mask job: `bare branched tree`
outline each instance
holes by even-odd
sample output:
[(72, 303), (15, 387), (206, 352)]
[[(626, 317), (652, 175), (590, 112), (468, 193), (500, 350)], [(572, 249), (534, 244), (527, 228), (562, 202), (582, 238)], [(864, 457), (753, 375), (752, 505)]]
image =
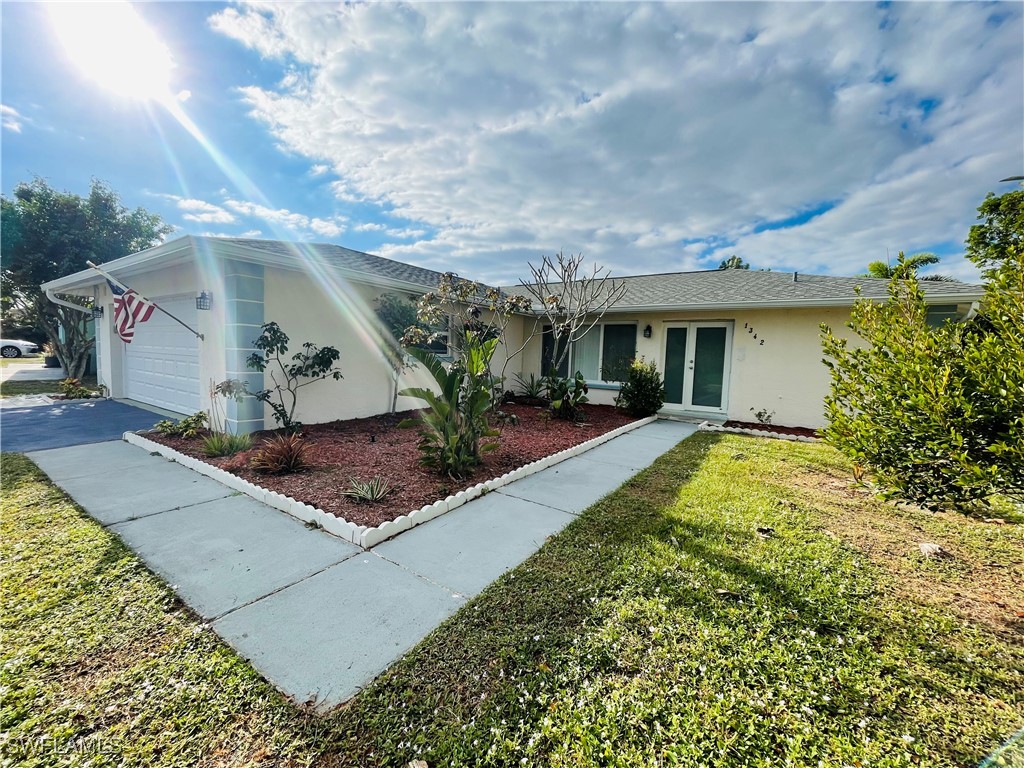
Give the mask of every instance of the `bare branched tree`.
[[(569, 255), (560, 252), (554, 258), (544, 256), (539, 266), (528, 264), (531, 274), (531, 281), (520, 280), (520, 284), (526, 292), (539, 305), (538, 314), (550, 325), (554, 351), (551, 366), (556, 371), (568, 355), (571, 345), (584, 337), (625, 294), (627, 284), (612, 279), (609, 272), (595, 264), (588, 271), (583, 265), (583, 254)], [(545, 375), (550, 371), (541, 371)]]

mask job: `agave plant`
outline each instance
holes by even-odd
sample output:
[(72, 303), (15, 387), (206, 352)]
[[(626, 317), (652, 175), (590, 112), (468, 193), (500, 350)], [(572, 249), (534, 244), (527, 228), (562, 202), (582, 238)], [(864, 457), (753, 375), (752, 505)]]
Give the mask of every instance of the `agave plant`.
[(409, 354), (426, 368), (438, 386), (439, 393), (422, 386), (401, 390), (400, 395), (424, 400), (428, 406), (415, 418), (403, 420), (399, 427), (419, 427), (420, 440), (418, 446), (422, 454), (421, 463), (435, 467), (452, 478), (460, 478), (480, 462), (481, 453), (497, 448), (496, 442), (480, 442), (485, 438), (497, 436), (498, 432), (490, 428), (487, 418), (491, 403), (489, 364), (498, 343), (496, 338), (482, 340), (471, 332), (466, 332), (461, 357), (448, 368), (434, 353), (414, 347), (408, 349)]
[(393, 489), (387, 480), (379, 476), (375, 477), (365, 482), (361, 481), (356, 478), (351, 478), (349, 489), (342, 491), (343, 495), (360, 502), (374, 502), (379, 501), (386, 497)]

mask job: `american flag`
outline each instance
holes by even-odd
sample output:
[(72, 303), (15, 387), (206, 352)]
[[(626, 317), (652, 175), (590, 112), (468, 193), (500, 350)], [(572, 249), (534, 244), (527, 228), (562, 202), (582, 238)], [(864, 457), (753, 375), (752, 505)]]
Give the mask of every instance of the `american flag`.
[(123, 288), (109, 281), (108, 282), (114, 295), (114, 329), (120, 339), (126, 343), (131, 343), (134, 336), (135, 324), (147, 321), (153, 313), (155, 305), (142, 297), (133, 290)]

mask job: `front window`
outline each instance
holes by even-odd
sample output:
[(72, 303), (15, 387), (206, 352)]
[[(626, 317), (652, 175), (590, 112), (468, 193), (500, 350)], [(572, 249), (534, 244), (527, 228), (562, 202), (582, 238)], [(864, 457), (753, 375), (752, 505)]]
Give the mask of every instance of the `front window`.
[[(559, 367), (558, 374), (563, 377), (569, 376), (571, 372), (579, 371), (588, 382), (621, 382), (627, 379), (631, 361), (635, 358), (637, 325), (633, 323), (607, 323), (595, 325), (578, 341), (573, 344), (569, 354)], [(549, 325), (544, 330), (542, 353), (542, 369), (545, 374), (550, 372), (554, 346)]]

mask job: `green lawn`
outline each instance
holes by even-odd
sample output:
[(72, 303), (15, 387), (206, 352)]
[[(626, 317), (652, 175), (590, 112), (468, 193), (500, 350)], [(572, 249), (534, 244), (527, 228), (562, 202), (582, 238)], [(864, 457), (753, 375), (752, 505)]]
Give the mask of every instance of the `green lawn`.
[[(9, 381), (0, 383), (0, 397), (10, 397), (18, 395), (45, 394), (60, 393), (60, 381), (43, 381), (25, 380), (23, 381)], [(83, 385), (95, 390), (97, 386), (97, 380), (95, 376), (87, 376), (80, 379)]]
[(0, 358), (0, 367), (5, 367), (12, 364), (24, 364), (29, 363), (41, 365), (43, 361), (43, 355), (22, 355), (21, 357), (15, 358)]
[[(430, 765), (559, 766), (972, 766), (1024, 724), (1024, 637), (1018, 612), (1024, 612), (1024, 525), (986, 523), (885, 505), (850, 487), (839, 455), (824, 446), (699, 433), (550, 540), (538, 554), (491, 586), (346, 707), (325, 718), (293, 709), (179, 603), (113, 536), (84, 516), (23, 457), (4, 456), (2, 509), (3, 609), (1, 751), (15, 764), (189, 766), (402, 766), (421, 758)], [(927, 561), (917, 552), (920, 540), (941, 543), (955, 558)], [(344, 595), (324, 594), (325, 610)], [(1005, 764), (1022, 765), (1022, 758), (1004, 754)]]

